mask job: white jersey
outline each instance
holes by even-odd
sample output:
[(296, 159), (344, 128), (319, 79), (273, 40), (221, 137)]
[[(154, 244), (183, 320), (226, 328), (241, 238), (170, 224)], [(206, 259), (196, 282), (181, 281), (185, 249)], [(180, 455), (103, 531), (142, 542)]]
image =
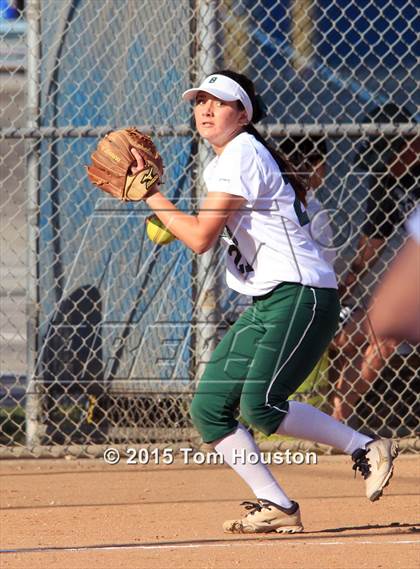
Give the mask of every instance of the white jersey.
[(213, 159), (204, 171), (204, 180), (209, 192), (223, 192), (244, 197), (246, 201), (245, 206), (231, 214), (228, 220), (222, 240), (226, 246), (226, 279), (229, 287), (241, 293), (252, 296), (258, 296), (268, 293), (281, 282), (290, 282), (317, 287), (338, 288), (334, 271), (331, 265), (325, 258), (305, 227), (309, 222), (308, 215), (285, 176), (281, 174), (278, 165), (266, 148), (248, 133), (242, 133), (228, 143), (221, 154)]

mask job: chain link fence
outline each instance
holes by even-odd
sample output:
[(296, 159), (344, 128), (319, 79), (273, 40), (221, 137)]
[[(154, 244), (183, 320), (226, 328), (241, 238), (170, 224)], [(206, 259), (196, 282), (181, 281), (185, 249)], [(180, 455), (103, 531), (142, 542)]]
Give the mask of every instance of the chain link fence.
[[(218, 340), (251, 300), (228, 291), (223, 281), (223, 259), (218, 247), (199, 257), (176, 241), (164, 247), (153, 245), (145, 234), (145, 219), (151, 212), (142, 204), (127, 204), (104, 198), (87, 180), (85, 165), (100, 136), (115, 128), (134, 124), (152, 135), (165, 161), (165, 194), (184, 211), (195, 212), (203, 192), (201, 173), (210, 156), (209, 148), (199, 141), (192, 124), (191, 109), (179, 99), (182, 92), (216, 69), (231, 68), (251, 76), (268, 110), (261, 128), (304, 174), (312, 188), (308, 206), (312, 216), (311, 231), (350, 290), (344, 303), (343, 322), (337, 337), (296, 397), (315, 404), (367, 432), (413, 439), (418, 431), (419, 347), (403, 344), (368, 345), (366, 308), (373, 290), (406, 237), (405, 223), (418, 198), (417, 60), (415, 47), (418, 16), (413, 1), (317, 0), (25, 0), (0, 19), (1, 121), (1, 298), (0, 319), (1, 373), (0, 396), (1, 452), (18, 453), (22, 449), (74, 447), (79, 456), (97, 444), (164, 443), (197, 439), (187, 412), (194, 385)], [(365, 268), (360, 259), (368, 256), (372, 259)]]

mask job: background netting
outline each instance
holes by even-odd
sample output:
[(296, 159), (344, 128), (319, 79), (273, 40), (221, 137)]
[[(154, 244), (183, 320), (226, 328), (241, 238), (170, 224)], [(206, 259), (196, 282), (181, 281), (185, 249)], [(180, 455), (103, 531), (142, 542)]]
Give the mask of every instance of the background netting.
[[(143, 204), (124, 204), (106, 198), (88, 183), (85, 167), (100, 135), (117, 127), (135, 125), (152, 134), (166, 164), (164, 192), (184, 211), (195, 211), (203, 192), (200, 174), (212, 153), (195, 135), (189, 106), (180, 100), (181, 93), (216, 69), (233, 68), (251, 76), (268, 110), (261, 127), (301, 170), (310, 171), (310, 153), (322, 156), (322, 182), (314, 192), (312, 232), (334, 260), (339, 279), (344, 280), (363, 236), (380, 248), (377, 261), (365, 273), (347, 303), (354, 312), (347, 329), (348, 337), (332, 346), (296, 396), (331, 412), (337, 389), (352, 410), (344, 419), (353, 426), (385, 436), (414, 437), (418, 428), (418, 347), (404, 343), (380, 350), (373, 362), (363, 325), (354, 315), (365, 313), (373, 290), (406, 238), (404, 224), (418, 197), (418, 159), (400, 168), (403, 150), (418, 137), (418, 63), (415, 53), (419, 25), (415, 2), (350, 0), (217, 0), (26, 0), (0, 19), (1, 126), (0, 130), (1, 198), (0, 417), (2, 450), (75, 444), (81, 454), (92, 444), (172, 442), (196, 438), (187, 410), (194, 386), (217, 341), (250, 300), (225, 289), (222, 260), (219, 249), (198, 257), (175, 241), (167, 247), (154, 246), (145, 235), (145, 218), (151, 213)], [(362, 396), (353, 401), (345, 383), (360, 378), (362, 365), (371, 379)]]

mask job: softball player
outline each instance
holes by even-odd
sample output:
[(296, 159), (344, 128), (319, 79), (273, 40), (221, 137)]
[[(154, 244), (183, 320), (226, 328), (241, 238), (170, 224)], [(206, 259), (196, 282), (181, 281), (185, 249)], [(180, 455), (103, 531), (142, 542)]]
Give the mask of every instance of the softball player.
[[(195, 102), (194, 113), (198, 132), (213, 148), (216, 155), (203, 173), (208, 192), (198, 215), (189, 215), (180, 211), (156, 189), (147, 199), (147, 203), (176, 237), (198, 254), (209, 250), (221, 234), (226, 248), (226, 275), (228, 287), (253, 297), (253, 304), (241, 315), (216, 348), (199, 383), (191, 408), (191, 416), (205, 443), (209, 443), (249, 486), (255, 495), (257, 501), (244, 503), (249, 511), (244, 517), (224, 522), (224, 531), (233, 533), (282, 532), (298, 532), (303, 530), (298, 503), (291, 500), (264, 463), (246, 460), (259, 450), (252, 436), (236, 419), (237, 411), (250, 424), (267, 435), (275, 433), (312, 440), (333, 446), (352, 456), (355, 464), (366, 480), (366, 496), (373, 501), (380, 497), (392, 474), (397, 445), (392, 440), (376, 440), (355, 431), (310, 405), (288, 400), (311, 371), (332, 339), (338, 323), (339, 307), (336, 278), (332, 267), (323, 257), (306, 228), (309, 220), (305, 207), (305, 185), (283, 157), (271, 149), (253, 126), (263, 115), (251, 81), (244, 76), (230, 71), (220, 71), (206, 78), (199, 87), (185, 92), (182, 98)], [(140, 170), (141, 157), (135, 153)]]

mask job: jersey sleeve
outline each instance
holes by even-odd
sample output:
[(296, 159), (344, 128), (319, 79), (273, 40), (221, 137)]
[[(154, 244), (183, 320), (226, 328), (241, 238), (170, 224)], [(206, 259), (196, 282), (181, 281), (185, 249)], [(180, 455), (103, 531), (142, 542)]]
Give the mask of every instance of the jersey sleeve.
[(223, 192), (243, 197), (252, 205), (258, 197), (261, 185), (261, 175), (255, 151), (252, 148), (245, 145), (237, 145), (235, 148), (227, 149), (219, 156), (217, 162), (209, 169), (205, 169), (204, 178), (208, 192)]

